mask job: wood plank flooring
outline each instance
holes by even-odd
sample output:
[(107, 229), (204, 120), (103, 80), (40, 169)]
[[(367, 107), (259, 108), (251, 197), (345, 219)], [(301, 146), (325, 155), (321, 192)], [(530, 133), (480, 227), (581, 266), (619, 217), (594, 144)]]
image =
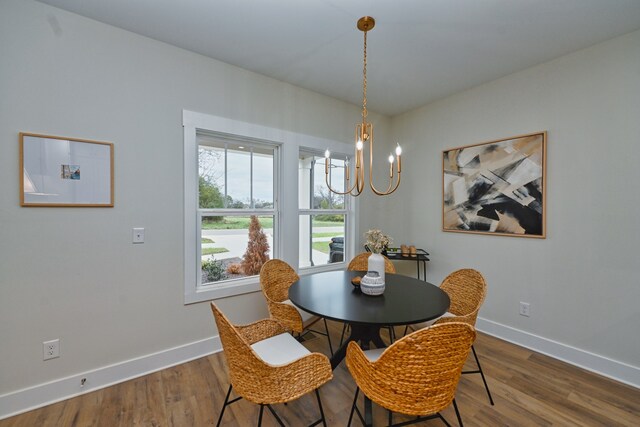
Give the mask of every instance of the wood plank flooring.
[[(475, 345), (496, 405), (490, 406), (480, 375), (463, 375), (457, 391), (457, 400), (465, 426), (640, 426), (640, 390), (616, 382), (498, 339), (479, 333)], [(67, 426), (215, 426), (228, 386), (226, 368), (222, 352), (187, 363), (0, 421), (0, 427)], [(328, 426), (346, 426), (355, 387), (344, 362), (334, 372), (334, 379), (320, 390)], [(319, 418), (315, 396), (311, 394), (287, 405), (275, 405), (275, 409), (288, 426), (305, 426)], [(258, 418), (258, 406), (242, 400), (227, 408), (223, 421), (224, 426), (255, 426)], [(310, 349), (328, 354), (326, 337), (318, 336), (303, 342)], [(387, 411), (374, 405), (374, 426), (387, 425)], [(339, 341), (341, 324), (329, 322), (334, 345)], [(454, 410), (448, 407), (442, 414), (452, 425), (457, 425)], [(277, 426), (276, 420), (265, 410), (263, 426)], [(425, 426), (444, 426), (439, 419), (421, 423)], [(476, 369), (471, 355), (465, 369)], [(394, 423), (411, 419), (394, 414)], [(359, 420), (355, 419), (352, 425), (360, 426)]]

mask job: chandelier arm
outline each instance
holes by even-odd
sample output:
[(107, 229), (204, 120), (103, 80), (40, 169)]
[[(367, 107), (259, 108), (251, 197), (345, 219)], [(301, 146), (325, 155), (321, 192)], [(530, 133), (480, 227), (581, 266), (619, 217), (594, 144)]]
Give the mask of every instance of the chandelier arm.
[(371, 143), (370, 146), (370, 151), (369, 174), (369, 183), (370, 187), (375, 194), (380, 195), (387, 195), (392, 193), (397, 188), (397, 184), (393, 191), (390, 191), (393, 185), (394, 181), (393, 177), (393, 173), (392, 169), (389, 179), (389, 185), (385, 191), (381, 191), (377, 189), (373, 183), (373, 173), (372, 175), (373, 167), (373, 148)]
[[(345, 195), (349, 194), (354, 196), (358, 196), (362, 191), (362, 186), (358, 184), (363, 180), (363, 173), (362, 175), (363, 168), (362, 164), (362, 160), (360, 157), (359, 162), (357, 159), (354, 175), (355, 181), (353, 185), (347, 190), (343, 192), (337, 191), (333, 189), (329, 182), (329, 170), (330, 172), (329, 163), (329, 159), (326, 160), (325, 167), (325, 181), (327, 186), (330, 191), (336, 194), (341, 195)], [(347, 187), (349, 188), (350, 174), (346, 176)], [(352, 193), (354, 189), (357, 189), (356, 193)], [(348, 174), (348, 165), (346, 171)], [(358, 163), (360, 163), (361, 166), (358, 166)], [(358, 154), (356, 151), (356, 157)]]
[(364, 164), (363, 166), (359, 172), (359, 178), (357, 184), (358, 184), (357, 193), (358, 195), (361, 194), (364, 189), (364, 182), (365, 184), (364, 175)]
[(373, 183), (373, 139), (373, 124), (369, 124), (370, 133), (369, 138), (369, 185), (373, 192), (377, 195), (383, 196), (391, 194), (396, 191), (399, 186), (401, 178), (400, 159), (398, 159), (397, 173), (398, 177), (396, 184), (393, 187), (394, 180), (393, 165), (390, 166), (389, 185), (385, 191), (381, 191), (377, 189)]
[(393, 183), (393, 179), (390, 179), (390, 183), (388, 189), (387, 187), (387, 191), (383, 192), (378, 190), (374, 187), (373, 183), (371, 183), (371, 188), (373, 192), (377, 195), (384, 196), (389, 195), (396, 191), (400, 184), (401, 178), (401, 174), (398, 174), (398, 178), (395, 184), (391, 190), (391, 187)]
[(340, 195), (344, 195), (351, 194), (355, 187), (356, 189), (357, 182), (349, 189), (347, 191), (341, 192), (334, 189), (333, 189), (329, 183), (328, 174), (325, 174), (325, 181), (327, 186), (330, 191), (334, 193)]
[(390, 176), (389, 186), (385, 192), (377, 190), (373, 183), (373, 150), (374, 132), (373, 125), (371, 122), (368, 126), (367, 132), (369, 136), (368, 140), (369, 144), (369, 183), (370, 187), (375, 194), (380, 195), (386, 195), (391, 188), (393, 184), (393, 175)]

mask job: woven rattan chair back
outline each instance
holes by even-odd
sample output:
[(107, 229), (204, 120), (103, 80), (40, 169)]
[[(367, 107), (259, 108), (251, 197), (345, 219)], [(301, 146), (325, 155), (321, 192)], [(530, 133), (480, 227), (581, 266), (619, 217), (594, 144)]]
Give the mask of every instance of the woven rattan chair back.
[[(436, 321), (435, 324), (444, 324), (450, 322), (463, 322), (475, 327), (478, 314), (486, 296), (487, 286), (484, 278), (481, 273), (473, 269), (462, 269), (454, 272), (445, 278), (440, 287), (447, 293), (450, 298), (450, 305), (449, 312), (455, 315), (452, 317), (443, 317)], [(479, 358), (474, 347), (472, 346), (473, 355), (475, 359), (478, 369), (474, 370), (463, 371), (463, 374), (471, 374), (480, 373), (491, 405), (495, 405), (494, 404)]]
[(274, 302), (281, 302), (288, 299), (288, 290), (291, 285), (299, 279), (298, 275), (292, 267), (284, 261), (277, 259), (273, 259), (266, 262), (262, 267), (260, 274), (260, 283), (263, 292), (268, 299)]
[(319, 353), (312, 353), (287, 365), (273, 366), (263, 361), (251, 348), (251, 344), (286, 331), (278, 322), (268, 319), (256, 322), (246, 326), (234, 326), (213, 302), (211, 307), (218, 330), (223, 349), (224, 356), (228, 367), (230, 382), (237, 394), (252, 402), (260, 404), (269, 404), (287, 402), (295, 399), (311, 391), (330, 380), (332, 376), (331, 366), (327, 357)]
[[(280, 425), (284, 424), (272, 407), (272, 404), (289, 402), (315, 390), (321, 416), (313, 425), (322, 424), (327, 426), (317, 388), (332, 379), (331, 363), (325, 355), (318, 353), (310, 353), (301, 357), (279, 365), (271, 365), (260, 358), (250, 345), (286, 332), (284, 327), (275, 320), (266, 319), (242, 326), (233, 325), (213, 302), (211, 308), (217, 325), (230, 378), (230, 385), (216, 425), (221, 426), (226, 407), (242, 398), (261, 405), (257, 426), (261, 426), (264, 408), (266, 406)], [(239, 397), (230, 400), (232, 389)]]
[[(350, 262), (346, 270), (355, 271), (368, 271), (368, 259), (371, 254), (370, 252), (364, 252), (355, 256)], [(394, 264), (386, 257), (384, 257), (385, 263), (385, 273), (395, 274), (396, 270)]]
[(462, 269), (451, 273), (443, 281), (440, 288), (447, 293), (450, 299), (450, 305), (449, 312), (456, 316), (451, 318), (443, 317), (435, 323), (445, 323), (449, 321), (464, 322), (474, 326), (481, 306), (486, 296), (487, 286), (484, 278), (481, 273), (473, 269)]
[(281, 302), (288, 300), (288, 293), (289, 287), (300, 278), (295, 271), (290, 265), (283, 261), (278, 259), (273, 259), (266, 262), (262, 267), (260, 274), (260, 282), (262, 290), (267, 302), (268, 310), (272, 319), (276, 319), (291, 331), (299, 333), (303, 331), (304, 327), (302, 319), (297, 310), (292, 306)]
[(370, 362), (355, 342), (349, 343), (346, 363), (358, 387), (374, 402), (392, 411), (412, 415), (427, 415), (437, 413), (449, 406), (453, 401), (462, 369), (476, 335), (474, 328), (466, 323), (453, 322), (422, 329), (405, 336), (387, 348), (375, 362)]
[(270, 403), (265, 395), (265, 391), (261, 389), (254, 377), (257, 373), (265, 371), (268, 367), (252, 350), (249, 343), (243, 338), (235, 327), (213, 302), (211, 307), (218, 330), (223, 349), (224, 356), (228, 367), (230, 382), (238, 394), (255, 403)]

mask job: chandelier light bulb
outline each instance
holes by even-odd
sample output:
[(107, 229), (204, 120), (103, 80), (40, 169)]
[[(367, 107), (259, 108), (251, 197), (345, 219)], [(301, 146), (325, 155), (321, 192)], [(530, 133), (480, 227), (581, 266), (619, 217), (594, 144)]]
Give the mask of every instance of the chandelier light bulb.
[(394, 160), (394, 157), (391, 153), (388, 158), (389, 163), (392, 164), (393, 164)]
[(325, 158), (327, 158), (327, 160), (330, 156), (330, 151), (327, 149), (325, 152)]
[(398, 143), (397, 146), (395, 150), (396, 155), (399, 156), (402, 154), (402, 149), (399, 145)]
[(358, 139), (357, 144), (356, 142), (356, 147), (358, 151), (361, 151), (363, 148), (363, 143), (361, 139)]

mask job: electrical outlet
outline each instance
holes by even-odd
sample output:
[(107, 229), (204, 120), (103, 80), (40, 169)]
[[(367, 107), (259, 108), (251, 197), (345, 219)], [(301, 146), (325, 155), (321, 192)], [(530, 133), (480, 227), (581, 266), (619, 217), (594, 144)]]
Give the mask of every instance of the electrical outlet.
[(519, 309), (519, 313), (521, 316), (530, 317), (530, 304), (526, 302), (520, 302)]
[(43, 342), (43, 360), (47, 360), (60, 357), (59, 350), (59, 339)]

